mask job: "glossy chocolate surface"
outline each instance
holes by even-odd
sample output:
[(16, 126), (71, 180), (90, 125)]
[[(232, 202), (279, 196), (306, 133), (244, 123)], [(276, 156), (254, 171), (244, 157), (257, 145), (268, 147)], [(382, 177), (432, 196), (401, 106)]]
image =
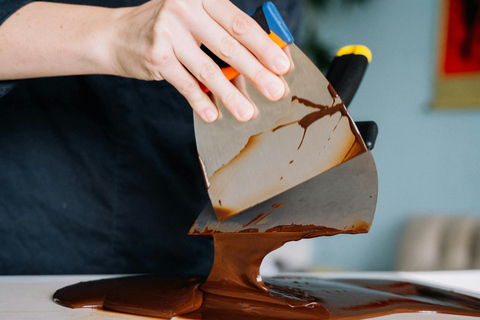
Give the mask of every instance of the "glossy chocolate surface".
[(259, 272), (259, 267), (265, 255), (281, 246), (284, 242), (325, 235), (336, 234), (331, 230), (319, 227), (307, 227), (304, 231), (231, 234), (213, 234), (215, 245), (215, 259), (213, 268), (207, 279), (200, 277), (175, 277), (143, 276), (109, 279), (76, 284), (59, 290), (54, 294), (54, 300), (61, 305), (72, 308), (90, 307), (113, 311), (168, 319), (175, 316), (187, 319), (209, 319), (213, 320), (228, 319), (236, 320), (257, 319), (362, 319), (395, 313), (416, 312), (433, 312), (480, 317), (480, 299), (405, 281), (370, 279), (330, 279), (283, 277), (268, 278), (263, 281)]

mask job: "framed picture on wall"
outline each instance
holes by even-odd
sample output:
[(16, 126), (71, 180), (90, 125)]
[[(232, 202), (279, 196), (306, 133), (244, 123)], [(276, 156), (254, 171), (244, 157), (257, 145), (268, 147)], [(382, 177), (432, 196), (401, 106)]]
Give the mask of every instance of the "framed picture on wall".
[(439, 44), (437, 62), (437, 74), (435, 95), (433, 104), (435, 109), (453, 109), (480, 108), (480, 0), (443, 0), (441, 14), (439, 33)]

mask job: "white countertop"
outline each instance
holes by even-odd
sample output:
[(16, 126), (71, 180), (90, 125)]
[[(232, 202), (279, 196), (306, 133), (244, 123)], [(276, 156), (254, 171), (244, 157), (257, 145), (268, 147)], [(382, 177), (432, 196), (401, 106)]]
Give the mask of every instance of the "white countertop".
[[(91, 309), (71, 309), (60, 306), (54, 303), (51, 298), (53, 293), (58, 289), (68, 285), (83, 281), (87, 281), (111, 277), (112, 276), (89, 276), (0, 276), (0, 319), (11, 320), (79, 320), (138, 319), (149, 319), (145, 317), (141, 317)], [(480, 298), (480, 270), (472, 271), (426, 272), (401, 273), (383, 272), (337, 273), (326, 273), (300, 274), (304, 276), (312, 276), (325, 278), (338, 277), (373, 277), (395, 279), (401, 278), (429, 284), (463, 293), (467, 293)], [(416, 319), (455, 320), (480, 319), (480, 318), (431, 314), (399, 314), (374, 318), (380, 320)]]

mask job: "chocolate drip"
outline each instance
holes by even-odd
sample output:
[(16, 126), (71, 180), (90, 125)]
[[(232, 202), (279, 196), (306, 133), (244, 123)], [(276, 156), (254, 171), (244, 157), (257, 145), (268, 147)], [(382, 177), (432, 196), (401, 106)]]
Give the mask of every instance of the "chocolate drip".
[(258, 215), (253, 219), (246, 224), (241, 227), (245, 227), (244, 228), (252, 224), (253, 223), (255, 223), (255, 225), (259, 223), (265, 219), (269, 216), (278, 208), (279, 208), (285, 204), (285, 202), (280, 202), (282, 203), (278, 203), (271, 206), (272, 211), (271, 211), (266, 214), (264, 213), (266, 212), (261, 213)]
[(302, 119), (292, 122), (286, 124), (280, 125), (273, 129), (272, 128), (272, 133), (280, 129), (293, 124), (297, 124), (301, 126), (304, 131), (302, 138), (297, 150), (302, 146), (308, 127), (315, 122), (320, 119), (327, 115), (331, 115), (335, 113), (340, 111), (340, 107), (344, 104), (339, 104), (334, 107), (334, 101), (333, 99), (332, 106), (328, 106), (314, 103), (308, 100), (294, 96), (293, 96), (291, 100), (292, 102), (297, 101), (302, 104), (310, 108), (319, 109), (319, 110), (306, 115)]
[[(295, 96), (291, 98), (292, 103), (295, 101), (307, 107), (319, 110), (306, 115), (302, 119), (278, 126), (271, 130), (272, 132), (293, 124), (299, 124), (304, 131), (303, 135), (297, 150), (302, 146), (308, 127), (312, 125), (312, 124), (326, 116), (331, 116), (339, 111), (344, 116), (348, 117), (348, 113), (346, 112), (346, 108), (342, 102), (335, 104), (335, 101), (338, 95), (330, 84), (328, 88), (332, 98), (332, 103), (330, 106), (318, 104), (306, 99)], [(358, 154), (367, 150), (360, 135), (351, 118), (349, 121), (351, 130), (356, 136), (355, 142), (343, 161), (344, 162)]]

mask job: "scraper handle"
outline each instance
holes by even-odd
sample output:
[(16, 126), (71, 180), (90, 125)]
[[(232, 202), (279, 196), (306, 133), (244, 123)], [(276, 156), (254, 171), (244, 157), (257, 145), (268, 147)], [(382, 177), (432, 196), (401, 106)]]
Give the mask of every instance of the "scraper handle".
[[(282, 48), (293, 42), (293, 37), (291, 34), (284, 21), (275, 5), (271, 2), (267, 2), (249, 14), (262, 28), (277, 45)], [(228, 80), (232, 80), (239, 75), (239, 72), (218, 57), (206, 47), (202, 44), (201, 49), (214, 60), (215, 63), (220, 66), (224, 75)], [(208, 88), (200, 82), (199, 83), (202, 89), (205, 93), (210, 92)]]
[(348, 107), (354, 96), (362, 80), (366, 70), (372, 58), (372, 54), (368, 47), (361, 45), (350, 45), (342, 48), (338, 51), (328, 70), (326, 77), (335, 90), (341, 98), (344, 104)]
[[(349, 106), (359, 86), (372, 57), (371, 51), (366, 46), (360, 45), (350, 45), (342, 48), (338, 51), (328, 70), (326, 77), (342, 100), (345, 106)], [(373, 121), (361, 121), (355, 123), (363, 139), (368, 150), (373, 150), (378, 133), (378, 125)]]
[(373, 121), (356, 121), (355, 123), (357, 127), (368, 150), (372, 150), (374, 147), (378, 133), (378, 128), (377, 124)]

